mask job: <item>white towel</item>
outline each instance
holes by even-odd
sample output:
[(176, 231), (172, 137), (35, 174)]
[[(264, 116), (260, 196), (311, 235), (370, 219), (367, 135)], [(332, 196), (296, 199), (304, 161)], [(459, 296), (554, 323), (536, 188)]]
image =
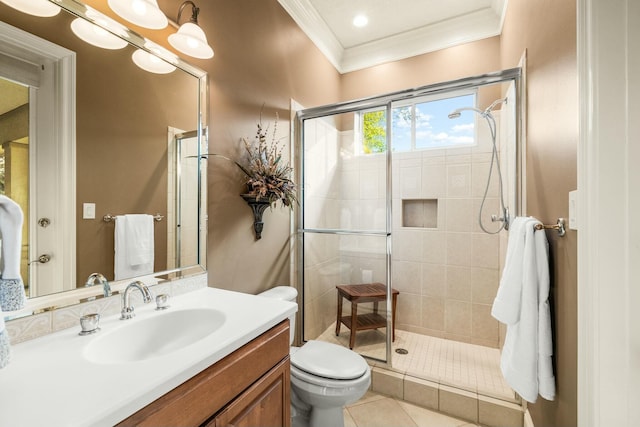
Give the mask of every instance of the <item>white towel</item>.
[(509, 385), (528, 402), (534, 403), (539, 395), (548, 400), (555, 399), (555, 381), (552, 364), (552, 337), (550, 311), (548, 300), (549, 290), (549, 273), (548, 244), (544, 231), (535, 231), (534, 227), (539, 221), (533, 218), (515, 218), (511, 226), (505, 265), (499, 289), (492, 308), (492, 315), (498, 320), (508, 325), (506, 338), (501, 357), (501, 370)]
[(2, 238), (2, 257), (3, 269), (0, 277), (7, 279), (21, 279), (20, 267), (22, 236), (22, 228), (24, 216), (19, 205), (8, 197), (0, 194), (0, 234)]
[(154, 265), (154, 227), (152, 215), (139, 214), (141, 215), (122, 215), (116, 217), (115, 232), (115, 239), (114, 280), (129, 278), (153, 273)]
[(127, 256), (129, 264), (133, 266), (144, 264), (154, 261), (154, 220), (151, 215), (141, 214), (134, 214), (132, 215), (125, 215), (125, 219), (127, 238)]
[(12, 311), (21, 309), (26, 304), (26, 299), (25, 290), (20, 271), (22, 244), (22, 232), (24, 217), (21, 207), (11, 199), (3, 195), (0, 195), (0, 235), (2, 240), (0, 261), (2, 265), (2, 271), (0, 275), (0, 307), (5, 311)]
[(530, 218), (522, 217), (516, 217), (511, 223), (509, 227), (509, 234), (504, 268), (496, 298), (495, 298), (491, 314), (499, 321), (508, 325), (516, 323), (519, 319), (522, 287), (520, 283), (523, 273), (523, 257), (525, 242), (525, 231), (529, 222), (534, 221)]

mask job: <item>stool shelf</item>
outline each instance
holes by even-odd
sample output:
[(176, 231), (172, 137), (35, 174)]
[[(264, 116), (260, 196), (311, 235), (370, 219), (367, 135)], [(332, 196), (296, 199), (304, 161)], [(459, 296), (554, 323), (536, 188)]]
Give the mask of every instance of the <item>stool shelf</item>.
[[(386, 300), (386, 286), (381, 283), (370, 283), (366, 284), (342, 285), (336, 286), (338, 292), (336, 330), (336, 336), (340, 335), (340, 327), (342, 323), (350, 329), (349, 348), (354, 349), (356, 332), (360, 330), (366, 330), (382, 328), (387, 326), (386, 318), (378, 314), (378, 302)], [(392, 288), (392, 340), (395, 341), (395, 322), (398, 291)], [(367, 303), (373, 301), (373, 313), (357, 314), (357, 307), (359, 303)], [(347, 316), (342, 316), (342, 306), (343, 298), (351, 302), (351, 315)]]
[(378, 314), (372, 313), (364, 314), (357, 315), (356, 327), (352, 328), (352, 321), (351, 316), (341, 316), (341, 322), (348, 328), (356, 331), (383, 328), (387, 326), (386, 319), (382, 316)]

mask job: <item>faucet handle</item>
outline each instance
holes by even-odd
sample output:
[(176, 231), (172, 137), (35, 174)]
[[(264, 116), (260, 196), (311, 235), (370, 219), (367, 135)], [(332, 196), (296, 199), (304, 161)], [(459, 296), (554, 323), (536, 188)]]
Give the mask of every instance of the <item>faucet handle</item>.
[(101, 329), (98, 327), (100, 316), (98, 313), (91, 313), (81, 317), (80, 320), (81, 332), (79, 332), (79, 335), (83, 336), (92, 334), (97, 332)]
[(169, 303), (169, 295), (165, 294), (158, 294), (155, 299), (156, 303), (156, 310), (164, 310), (170, 307)]

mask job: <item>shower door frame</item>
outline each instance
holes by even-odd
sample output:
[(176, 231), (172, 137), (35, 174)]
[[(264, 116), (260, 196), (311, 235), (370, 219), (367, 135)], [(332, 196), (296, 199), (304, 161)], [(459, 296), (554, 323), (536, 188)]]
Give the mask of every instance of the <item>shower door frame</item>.
[[(512, 212), (515, 217), (525, 210), (523, 204), (525, 167), (524, 160), (525, 135), (524, 130), (525, 93), (522, 89), (523, 83), (523, 70), (519, 67), (448, 81), (356, 100), (303, 109), (296, 112), (294, 124), (295, 170), (296, 179), (299, 184), (299, 195), (300, 207), (294, 215), (294, 225), (296, 232), (296, 244), (294, 268), (301, 295), (300, 336), (304, 342), (305, 318), (302, 312), (305, 306), (304, 283), (304, 233), (344, 235), (344, 234), (386, 236), (386, 268), (387, 284), (386, 309), (387, 331), (392, 330), (392, 265), (391, 261), (392, 249), (392, 155), (392, 104), (396, 102), (431, 95), (513, 81), (515, 85), (516, 101), (516, 111), (515, 176), (511, 177), (515, 190), (515, 205)], [(306, 228), (304, 222), (305, 199), (304, 188), (304, 121), (341, 114), (352, 113), (378, 107), (386, 107), (386, 212), (386, 228), (384, 232), (332, 229), (316, 229)], [(392, 334), (386, 333), (386, 363), (391, 365), (392, 353)]]

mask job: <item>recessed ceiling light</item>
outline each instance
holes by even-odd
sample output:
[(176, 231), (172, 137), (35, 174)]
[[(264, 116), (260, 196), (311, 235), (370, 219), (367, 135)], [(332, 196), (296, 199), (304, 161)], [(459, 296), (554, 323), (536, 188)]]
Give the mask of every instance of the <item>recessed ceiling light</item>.
[(368, 20), (367, 16), (363, 14), (359, 14), (354, 17), (353, 21), (353, 25), (357, 27), (363, 27), (367, 25), (368, 24)]

